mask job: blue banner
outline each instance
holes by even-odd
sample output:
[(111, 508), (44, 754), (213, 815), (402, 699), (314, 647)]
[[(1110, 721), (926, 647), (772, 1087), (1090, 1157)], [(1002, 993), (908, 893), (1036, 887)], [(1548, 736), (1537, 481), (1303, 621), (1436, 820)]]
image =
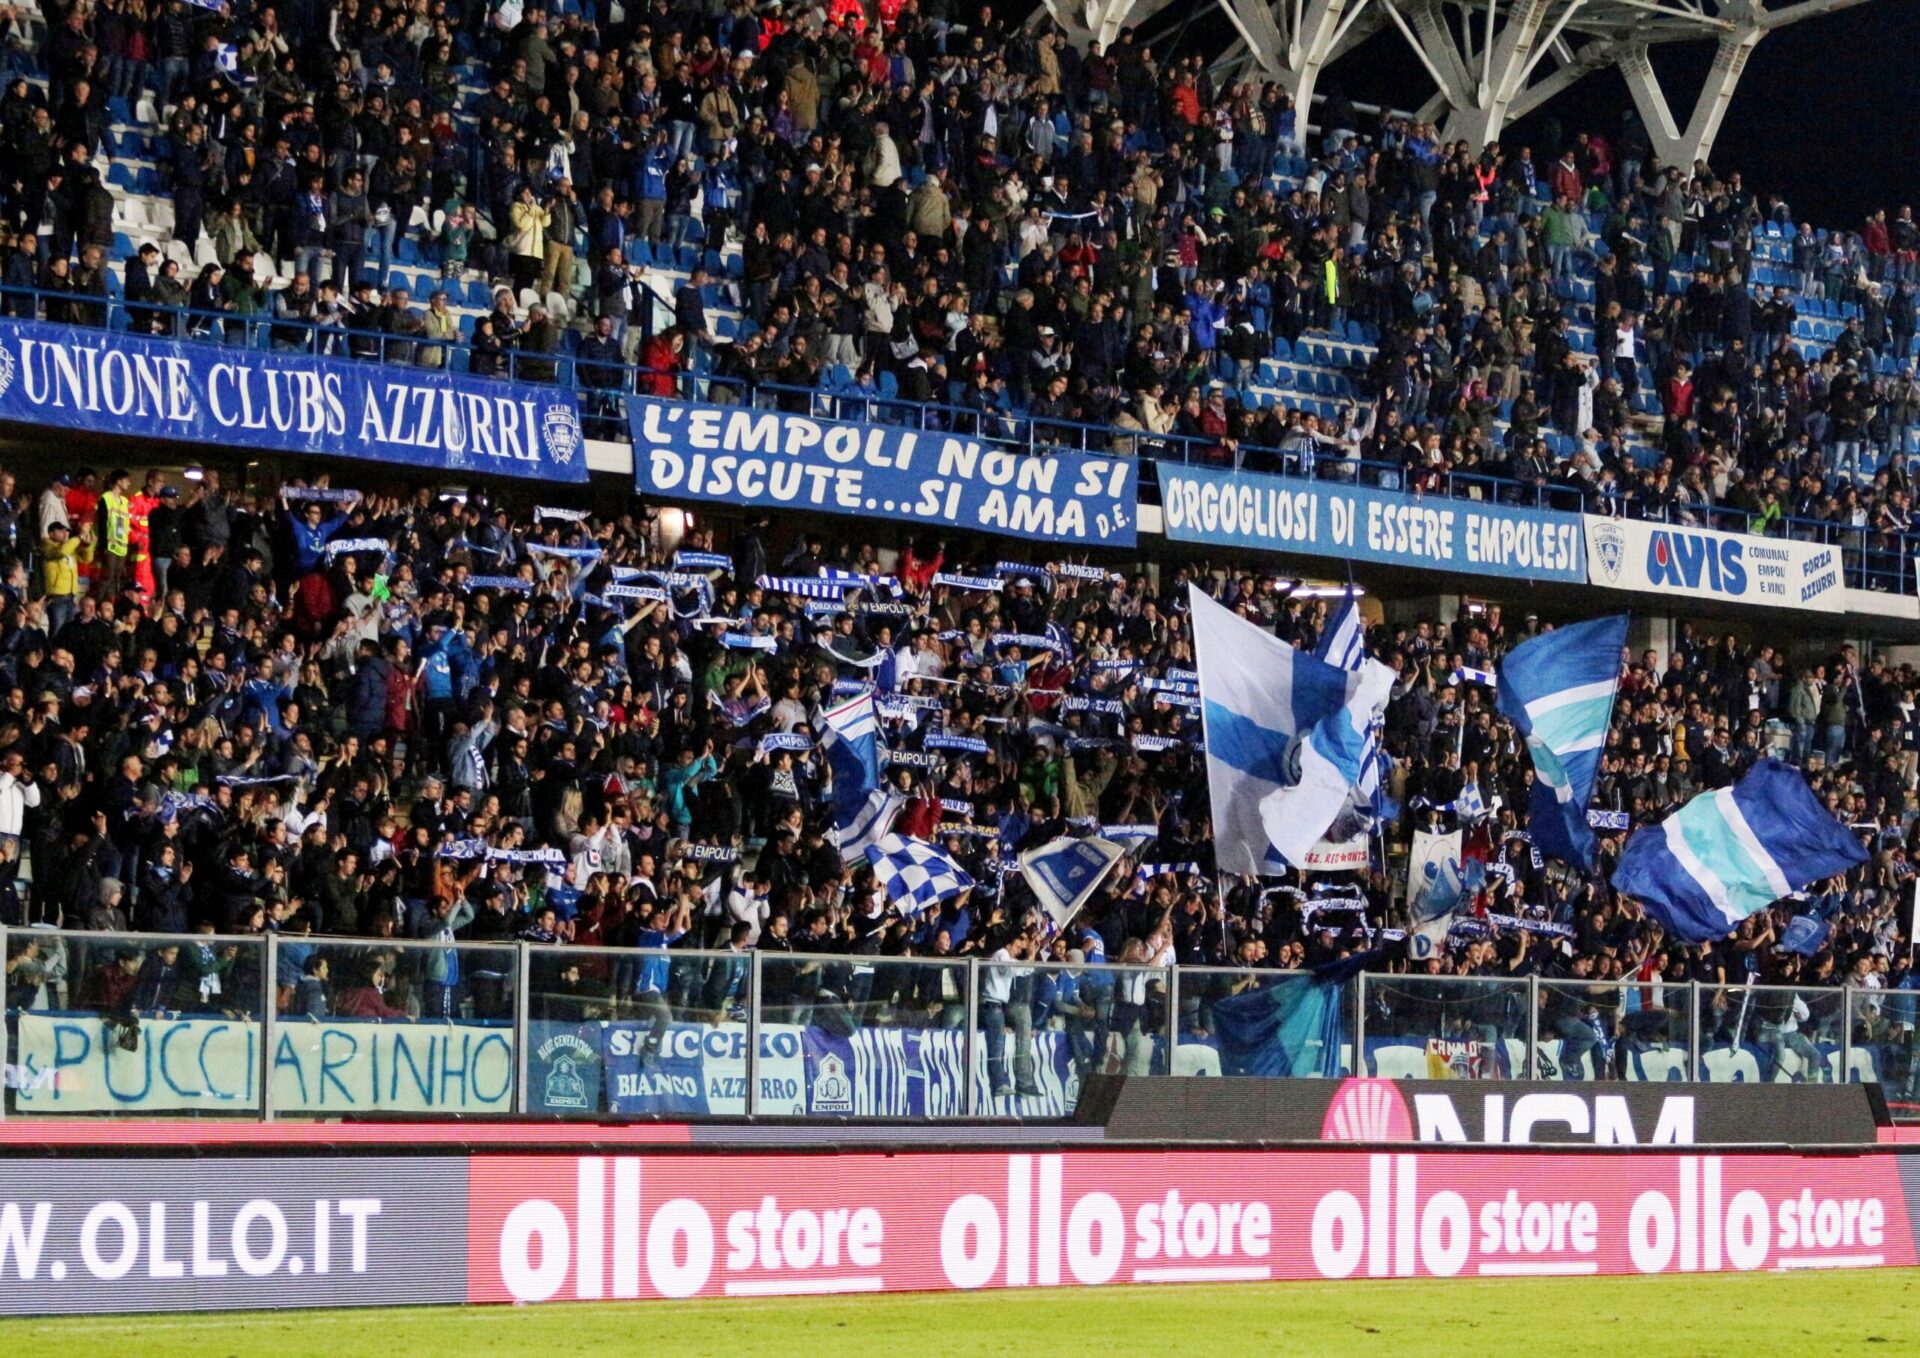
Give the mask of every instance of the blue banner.
[[(594, 1049), (601, 1055), (600, 1098), (591, 1111), (644, 1116), (744, 1115), (746, 1111), (746, 1027), (735, 1022), (709, 1026), (672, 1023), (655, 1037), (651, 1023), (625, 1021), (580, 1026), (536, 1024), (530, 1041), (529, 1104), (535, 1112), (578, 1112), (582, 1098), (592, 1101), (583, 1066)], [(769, 1024), (759, 1029), (759, 1114), (773, 1116), (955, 1116), (964, 1108), (967, 1063), (965, 1034), (961, 1028), (874, 1028), (845, 1031), (839, 1026)], [(982, 1115), (1066, 1116), (1077, 1097), (1079, 1077), (1069, 1034), (1044, 1030), (1033, 1033), (1033, 1078), (1039, 1094), (994, 1097), (988, 1085), (986, 1041), (975, 1044), (973, 1078), (976, 1107)]]
[(1014, 451), (959, 435), (831, 421), (758, 409), (645, 398), (628, 398), (637, 489), (654, 496), (865, 516), (882, 515), (904, 521), (1054, 542), (1131, 547), (1136, 543), (1136, 467), (1133, 460), (1060, 451), (1037, 454)]
[(1580, 515), (1532, 510), (1249, 472), (1233, 472), (1163, 463), (1159, 465), (1164, 532), (1173, 541), (1296, 552), (1423, 569), (1573, 583), (1586, 583), (1585, 540)]
[(585, 483), (588, 474), (576, 396), (570, 389), (460, 375), (416, 366), (277, 353), (212, 342), (183, 342), (28, 322), (0, 320), (0, 420), (83, 429), (101, 433), (363, 459), (439, 471)]

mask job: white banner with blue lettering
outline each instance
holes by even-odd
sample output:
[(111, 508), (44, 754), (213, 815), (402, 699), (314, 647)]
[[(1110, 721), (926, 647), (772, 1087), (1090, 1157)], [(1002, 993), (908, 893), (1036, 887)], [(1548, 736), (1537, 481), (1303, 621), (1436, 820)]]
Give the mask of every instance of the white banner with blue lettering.
[(0, 420), (188, 442), (357, 458), (446, 472), (501, 475), (584, 483), (587, 469), (576, 395), (568, 388), (480, 378), (412, 366), (277, 353), (212, 342), (187, 342), (0, 319)]
[[(261, 1104), (260, 1026), (251, 1022), (206, 1018), (142, 1017), (137, 1045), (128, 1051), (96, 1013), (22, 1013), (13, 1058), (19, 1073), (16, 1111), (53, 1114), (259, 1111)], [(513, 1113), (516, 1048), (510, 1026), (461, 1022), (384, 1023), (349, 1020), (313, 1021), (287, 1019), (276, 1026), (271, 1078), (276, 1112), (324, 1114), (379, 1113)]]
[(627, 400), (633, 440), (636, 483), (642, 494), (873, 517), (1063, 543), (1130, 547), (1136, 544), (1136, 465), (1134, 460), (1063, 451), (1026, 454), (963, 436), (883, 425), (847, 423), (745, 407), (634, 397)]
[(1161, 464), (1159, 468), (1164, 532), (1173, 541), (1306, 553), (1388, 565), (1583, 584), (1587, 577), (1579, 515), (1527, 509), (1257, 473)]
[(1588, 515), (1584, 516), (1590, 583), (1612, 588), (1833, 613), (1844, 611), (1840, 551), (1836, 546), (1642, 521)]

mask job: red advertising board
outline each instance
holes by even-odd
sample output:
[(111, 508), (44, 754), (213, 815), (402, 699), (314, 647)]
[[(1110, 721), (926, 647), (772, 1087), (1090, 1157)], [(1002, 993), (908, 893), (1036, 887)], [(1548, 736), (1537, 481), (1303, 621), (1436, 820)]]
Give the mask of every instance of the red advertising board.
[(1624, 1274), (1913, 1265), (1917, 1256), (1899, 1157), (1674, 1154), (1089, 1151), (1056, 1153), (479, 1157), (470, 1161), (468, 1295), (473, 1302), (806, 1294), (1187, 1281)]

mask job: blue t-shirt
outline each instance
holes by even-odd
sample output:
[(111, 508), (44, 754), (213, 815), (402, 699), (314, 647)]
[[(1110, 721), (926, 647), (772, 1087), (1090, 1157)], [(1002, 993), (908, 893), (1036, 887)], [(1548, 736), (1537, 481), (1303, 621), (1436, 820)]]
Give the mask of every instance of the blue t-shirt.
[[(646, 956), (642, 961), (635, 985), (635, 994), (664, 993), (668, 985), (671, 962), (666, 956)], [(638, 931), (637, 946), (644, 951), (665, 950), (684, 935), (683, 931), (669, 932), (649, 928)]]

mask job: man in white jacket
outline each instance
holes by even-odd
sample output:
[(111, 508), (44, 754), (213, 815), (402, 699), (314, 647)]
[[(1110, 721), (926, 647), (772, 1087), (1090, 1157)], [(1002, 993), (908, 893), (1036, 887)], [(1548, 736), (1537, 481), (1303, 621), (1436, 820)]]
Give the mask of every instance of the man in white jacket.
[(23, 775), (23, 757), (19, 751), (13, 750), (0, 757), (0, 839), (17, 841), (21, 837), (25, 809), (38, 807), (41, 803), (41, 792), (36, 782)]

